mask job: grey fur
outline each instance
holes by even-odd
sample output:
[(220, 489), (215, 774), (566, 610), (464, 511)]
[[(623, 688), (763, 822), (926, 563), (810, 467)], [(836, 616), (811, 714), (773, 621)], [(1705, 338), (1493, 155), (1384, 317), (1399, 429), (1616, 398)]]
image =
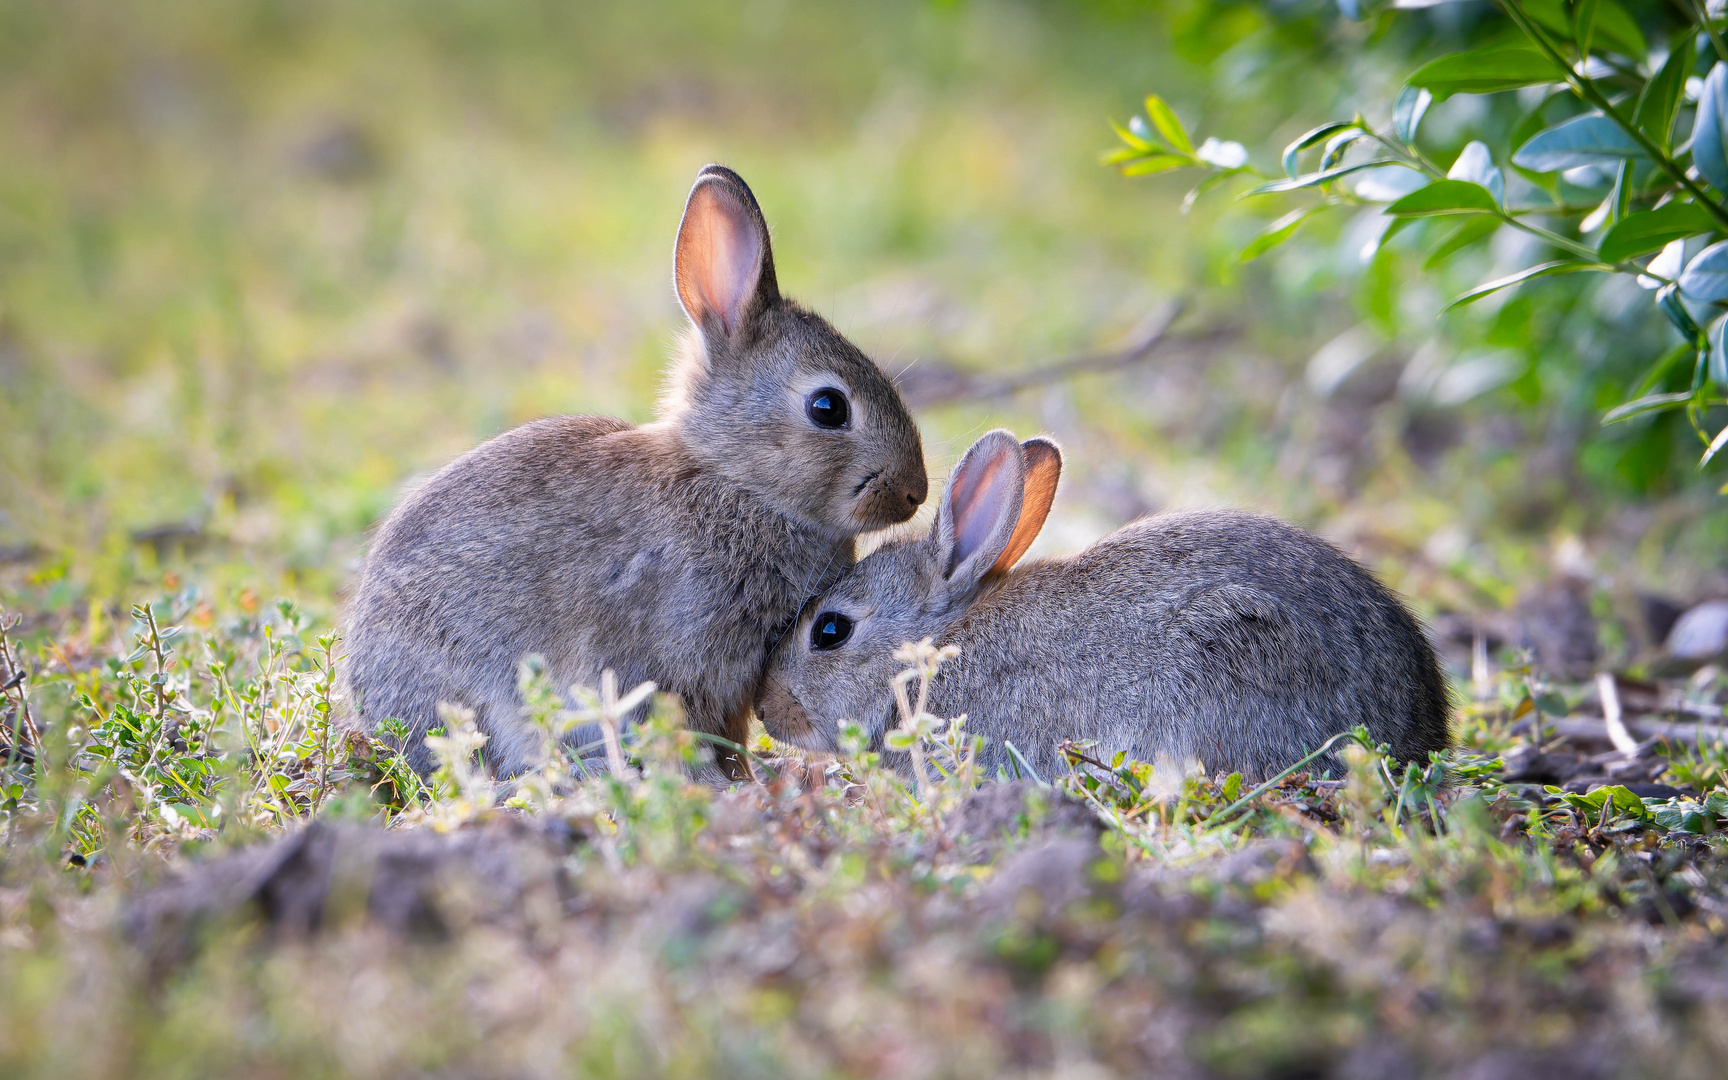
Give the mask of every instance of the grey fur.
[[(1096, 738), (1106, 754), (1121, 749), (1142, 760), (1197, 758), (1208, 769), (1262, 777), (1278, 771), (1339, 732), (1363, 724), (1401, 759), (1419, 759), (1447, 745), (1448, 692), (1431, 646), (1401, 602), (1369, 573), (1325, 541), (1276, 519), (1230, 510), (1163, 514), (1137, 520), (1074, 556), (1003, 568), (995, 564), (1021, 516), (1027, 456), (1009, 432), (995, 430), (975, 443), (951, 477), (931, 533), (891, 541), (856, 564), (807, 609), (772, 658), (756, 707), (772, 736), (815, 750), (834, 750), (841, 720), (859, 721), (878, 744), (895, 717), (889, 681), (905, 665), (891, 656), (900, 644), (929, 637), (960, 648), (932, 686), (929, 710), (939, 716), (967, 715), (967, 729), (987, 737), (985, 765), (1006, 761), (1001, 741), (1011, 739), (1043, 775), (1065, 770), (1056, 747), (1063, 738)], [(852, 635), (836, 649), (813, 649), (811, 623), (830, 611), (853, 619)], [(956, 486), (976, 492), (988, 465), (1013, 478), (1009, 488), (956, 506)], [(1033, 484), (1025, 484), (1034, 535), (1055, 486), (1051, 471), (1042, 508), (1031, 508)], [(1038, 439), (1041, 456), (1060, 471), (1055, 445)]]
[[(681, 696), (690, 728), (743, 741), (753, 697), (769, 652), (806, 600), (852, 562), (854, 537), (910, 518), (928, 491), (919, 432), (892, 384), (877, 366), (820, 318), (778, 295), (766, 227), (748, 187), (731, 171), (709, 165), (692, 188), (675, 259), (680, 298), (695, 323), (654, 423), (638, 426), (605, 417), (571, 416), (541, 420), (502, 434), (462, 456), (405, 497), (377, 532), (346, 619), (347, 683), (356, 714), (370, 729), (391, 716), (409, 724), (409, 761), (423, 772), (432, 764), (421, 740), (443, 701), (475, 710), (492, 770), (509, 776), (532, 764), (541, 750), (522, 714), (515, 671), (524, 655), (541, 654), (555, 686), (596, 685), (602, 669), (614, 669), (623, 688), (648, 679)], [(844, 389), (852, 402), (850, 427), (821, 429), (806, 415), (806, 394), (826, 385)]]

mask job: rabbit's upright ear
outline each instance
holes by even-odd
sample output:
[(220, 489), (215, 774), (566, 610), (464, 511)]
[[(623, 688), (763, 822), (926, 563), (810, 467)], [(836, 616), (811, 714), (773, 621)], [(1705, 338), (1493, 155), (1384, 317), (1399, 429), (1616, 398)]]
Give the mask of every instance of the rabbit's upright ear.
[(1056, 443), (1046, 438), (1035, 438), (1021, 444), (1024, 475), (1022, 503), (1018, 519), (1008, 544), (992, 566), (993, 571), (1008, 571), (1021, 559), (1037, 537), (1049, 513), (1056, 493), (1062, 465), (1062, 454)]
[(951, 595), (967, 594), (991, 571), (1008, 546), (1021, 514), (1024, 478), (1023, 451), (1011, 433), (1000, 429), (987, 433), (970, 447), (950, 478), (942, 498), (932, 536), (938, 567)]
[(752, 317), (779, 299), (767, 227), (753, 194), (738, 174), (720, 165), (709, 165), (701, 171), (689, 196), (679, 230), (675, 255), (675, 280), (680, 301), (687, 314), (705, 336), (718, 333), (731, 339)]

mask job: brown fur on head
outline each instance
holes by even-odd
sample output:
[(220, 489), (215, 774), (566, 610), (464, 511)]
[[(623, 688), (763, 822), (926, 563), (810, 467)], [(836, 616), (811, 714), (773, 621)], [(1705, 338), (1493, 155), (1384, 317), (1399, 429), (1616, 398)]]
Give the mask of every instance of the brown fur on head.
[(929, 494), (920, 438), (895, 387), (873, 362), (822, 319), (779, 294), (766, 224), (748, 187), (731, 171), (713, 164), (702, 171), (690, 195), (678, 237), (674, 275), (680, 300), (692, 323), (662, 401), (661, 417), (677, 429), (695, 456), (805, 523), (850, 536), (908, 520)]

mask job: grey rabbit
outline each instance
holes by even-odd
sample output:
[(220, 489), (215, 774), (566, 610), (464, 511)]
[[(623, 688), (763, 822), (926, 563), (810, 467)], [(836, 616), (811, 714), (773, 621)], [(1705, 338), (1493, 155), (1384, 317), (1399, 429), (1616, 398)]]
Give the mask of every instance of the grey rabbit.
[(1136, 520), (1073, 556), (1017, 564), (1041, 529), (1056, 492), (1062, 453), (1045, 438), (1019, 444), (1007, 430), (985, 434), (968, 450), (948, 481), (931, 531), (887, 542), (852, 567), (806, 610), (771, 659), (756, 708), (771, 736), (815, 751), (837, 750), (837, 724), (856, 720), (880, 748), (884, 731), (898, 724), (890, 681), (905, 665), (892, 655), (901, 644), (929, 638), (960, 648), (933, 682), (927, 711), (938, 716), (967, 715), (967, 730), (987, 737), (985, 766), (1008, 763), (1001, 742), (1010, 739), (1044, 777), (1065, 768), (1057, 748), (1062, 738), (1089, 739), (1144, 760), (1196, 758), (1209, 770), (1265, 777), (1293, 763), (1339, 732), (1362, 724), (1402, 760), (1421, 760), (1448, 745), (1448, 691), (1432, 647), (1400, 600), (1362, 567), (1318, 537), (1275, 519), (1231, 510), (1167, 513)]
[[(544, 746), (523, 715), (517, 684), (518, 661), (538, 653), (554, 686), (595, 685), (604, 669), (614, 669), (623, 688), (647, 679), (681, 696), (689, 728), (742, 743), (766, 657), (807, 600), (853, 561), (855, 536), (908, 520), (928, 495), (919, 431), (892, 383), (872, 361), (822, 319), (779, 294), (766, 223), (751, 191), (735, 172), (712, 164), (700, 172), (688, 197), (675, 248), (675, 290), (692, 325), (673, 366), (656, 421), (639, 426), (599, 415), (542, 419), (499, 435), (460, 457), (408, 494), (377, 530), (346, 619), (347, 685), (357, 720), (373, 730), (388, 717), (407, 723), (409, 763), (424, 773), (433, 764), (422, 740), (443, 701), (475, 710), (489, 769), (508, 777), (533, 764)], [(730, 757), (727, 772), (743, 775), (743, 761)]]

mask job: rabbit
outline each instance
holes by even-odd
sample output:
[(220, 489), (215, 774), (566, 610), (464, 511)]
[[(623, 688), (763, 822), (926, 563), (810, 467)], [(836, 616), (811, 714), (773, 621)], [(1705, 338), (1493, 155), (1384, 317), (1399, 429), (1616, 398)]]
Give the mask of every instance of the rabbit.
[(967, 716), (966, 729), (987, 738), (981, 761), (987, 769), (1010, 764), (1001, 743), (1011, 740), (1044, 778), (1067, 768), (1057, 745), (1064, 739), (1095, 739), (1106, 754), (1119, 750), (1145, 761), (1198, 759), (1205, 767), (1262, 779), (1294, 763), (1336, 734), (1361, 724), (1404, 761), (1448, 746), (1448, 690), (1434, 651), (1403, 603), (1364, 569), (1325, 541), (1279, 520), (1232, 510), (1165, 513), (1133, 521), (1077, 555), (1018, 564), (1050, 512), (1061, 468), (1061, 450), (1046, 438), (1018, 444), (1010, 432), (996, 429), (973, 444), (949, 479), (930, 532), (891, 540), (856, 563), (806, 609), (771, 659), (756, 705), (769, 735), (819, 753), (838, 749), (838, 724), (855, 720), (880, 750), (886, 730), (899, 725), (890, 682), (905, 665), (892, 655), (904, 643), (930, 638), (959, 648), (932, 683), (927, 710), (935, 716)]
[[(443, 702), (473, 710), (488, 768), (501, 778), (517, 775), (543, 755), (543, 742), (524, 716), (517, 684), (518, 662), (538, 653), (554, 686), (593, 685), (611, 668), (625, 689), (647, 679), (681, 696), (688, 727), (742, 744), (766, 657), (807, 600), (853, 561), (855, 537), (910, 519), (928, 494), (920, 431), (888, 376), (826, 321), (779, 294), (766, 222), (748, 185), (732, 170), (712, 164), (701, 170), (687, 199), (675, 246), (675, 289), (690, 323), (653, 422), (638, 426), (600, 415), (545, 418), (503, 433), (458, 458), (404, 497), (379, 527), (360, 573), (346, 622), (348, 692), (356, 721), (373, 731), (388, 717), (406, 723), (408, 763), (424, 774), (434, 764), (422, 741)], [(748, 775), (742, 759), (722, 757), (732, 778)]]

